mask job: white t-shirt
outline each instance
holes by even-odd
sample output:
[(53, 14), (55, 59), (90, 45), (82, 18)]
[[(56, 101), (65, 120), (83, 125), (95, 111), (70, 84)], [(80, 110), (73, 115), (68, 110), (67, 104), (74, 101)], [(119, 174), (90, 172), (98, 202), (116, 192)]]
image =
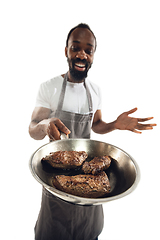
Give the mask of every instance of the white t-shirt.
[[(69, 82), (67, 81), (66, 89), (64, 99), (62, 110), (77, 113), (83, 114), (87, 114), (89, 112), (88, 99), (86, 94), (86, 90), (84, 86), (84, 83), (75, 83)], [(51, 109), (51, 113), (50, 117), (54, 117), (54, 114), (57, 108), (61, 91), (62, 85), (64, 79), (61, 75), (57, 77), (53, 78), (41, 84), (39, 90), (36, 101), (36, 107), (43, 107)], [(101, 109), (101, 97), (99, 88), (93, 83), (86, 79), (85, 81), (89, 88), (92, 100), (93, 114), (99, 109)]]

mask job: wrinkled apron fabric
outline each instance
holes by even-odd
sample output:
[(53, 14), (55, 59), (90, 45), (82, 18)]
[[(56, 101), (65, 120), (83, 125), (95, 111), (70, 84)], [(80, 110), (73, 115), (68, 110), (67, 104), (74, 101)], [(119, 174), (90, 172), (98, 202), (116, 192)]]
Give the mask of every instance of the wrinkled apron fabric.
[(35, 229), (35, 239), (38, 240), (95, 240), (102, 230), (103, 226), (103, 211), (101, 206), (82, 206), (69, 203), (58, 198), (54, 196), (45, 189), (43, 188), (41, 208), (38, 219)]
[[(43, 188), (42, 197), (41, 207), (37, 222), (35, 228), (35, 239), (38, 240), (95, 240), (101, 232), (103, 228), (104, 217), (103, 216), (103, 210), (101, 205), (95, 206), (83, 206), (70, 203), (62, 200), (48, 192), (45, 188)], [(70, 138), (90, 138), (92, 113), (92, 102), (89, 90), (87, 86), (85, 85), (87, 95), (88, 99), (89, 110), (89, 114), (80, 114), (63, 111), (62, 110), (63, 103), (67, 81), (67, 75), (66, 73), (64, 80), (59, 101), (57, 110), (55, 116), (61, 120), (71, 131)]]

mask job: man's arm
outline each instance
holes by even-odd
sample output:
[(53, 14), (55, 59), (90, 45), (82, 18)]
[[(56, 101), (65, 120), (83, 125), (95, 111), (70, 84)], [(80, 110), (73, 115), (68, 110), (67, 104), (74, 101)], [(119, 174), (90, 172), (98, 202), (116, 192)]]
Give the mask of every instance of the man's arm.
[(112, 131), (116, 129), (115, 127), (115, 123), (116, 121), (109, 123), (105, 123), (107, 122), (102, 121), (102, 115), (101, 110), (97, 110), (94, 116), (92, 127), (92, 129), (95, 133), (104, 134)]
[(47, 134), (51, 140), (56, 140), (60, 139), (60, 132), (64, 132), (66, 135), (70, 133), (69, 129), (59, 120), (61, 119), (53, 118), (49, 118), (51, 111), (50, 109), (42, 107), (36, 107), (33, 112), (32, 114), (31, 121), (29, 127), (29, 132), (30, 136), (36, 140), (39, 140), (43, 139)]
[(153, 129), (153, 126), (156, 126), (156, 124), (142, 124), (139, 122), (144, 122), (153, 119), (153, 117), (145, 118), (137, 118), (129, 117), (128, 115), (137, 111), (137, 108), (135, 108), (131, 110), (123, 113), (113, 122), (109, 123), (102, 121), (102, 117), (101, 110), (97, 110), (94, 116), (92, 127), (92, 130), (97, 133), (102, 134), (104, 134), (112, 131), (116, 129), (123, 130), (129, 130), (136, 133), (142, 133), (142, 132), (138, 130), (146, 130)]

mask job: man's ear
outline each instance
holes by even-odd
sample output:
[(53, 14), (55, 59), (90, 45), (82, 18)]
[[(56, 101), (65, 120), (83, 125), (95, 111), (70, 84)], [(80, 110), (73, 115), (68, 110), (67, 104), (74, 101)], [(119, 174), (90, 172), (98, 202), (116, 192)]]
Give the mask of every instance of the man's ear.
[(65, 47), (65, 56), (68, 57), (67, 51), (69, 50), (67, 49), (69, 48)]

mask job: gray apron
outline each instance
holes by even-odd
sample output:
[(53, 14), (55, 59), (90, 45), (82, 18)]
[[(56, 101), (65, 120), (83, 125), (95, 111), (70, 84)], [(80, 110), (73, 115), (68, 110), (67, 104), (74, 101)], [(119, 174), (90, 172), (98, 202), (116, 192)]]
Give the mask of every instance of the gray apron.
[[(101, 232), (103, 228), (104, 217), (103, 216), (103, 210), (101, 205), (95, 206), (83, 206), (70, 203), (62, 200), (48, 192), (44, 187), (43, 187), (41, 208), (35, 228), (35, 239), (38, 240), (95, 240)], [(86, 92), (88, 99), (89, 110), (89, 114), (79, 114), (70, 112), (62, 111), (63, 102), (67, 83), (67, 75), (66, 73), (63, 83), (59, 101), (57, 110), (54, 116), (58, 118), (71, 130), (70, 138), (90, 138), (92, 113), (92, 102), (90, 93), (88, 88), (85, 83)]]

